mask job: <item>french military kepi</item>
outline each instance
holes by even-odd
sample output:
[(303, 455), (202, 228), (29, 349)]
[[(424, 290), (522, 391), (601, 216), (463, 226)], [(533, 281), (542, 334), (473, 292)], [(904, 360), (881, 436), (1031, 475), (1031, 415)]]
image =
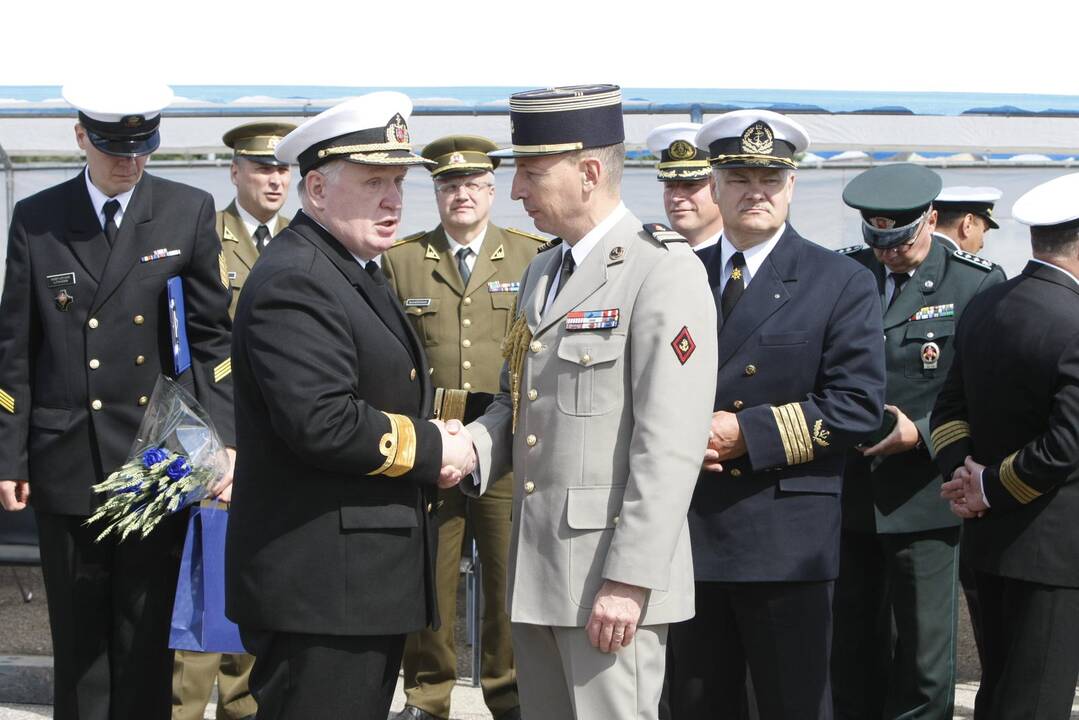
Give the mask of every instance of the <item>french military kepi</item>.
[(233, 151), (235, 156), (263, 164), (277, 166), (287, 165), (275, 156), (276, 147), (287, 134), (296, 129), (296, 125), (289, 123), (258, 122), (241, 125), (226, 132), (222, 139), (223, 143)]
[(941, 191), (942, 181), (939, 175), (930, 169), (909, 163), (877, 166), (858, 175), (843, 189), (843, 202), (861, 213), (863, 238), (869, 246), (879, 250), (890, 249), (913, 240), (926, 220), (934, 200)]
[(795, 156), (806, 151), (809, 145), (809, 136), (800, 124), (781, 114), (765, 110), (739, 110), (726, 113), (704, 124), (696, 135), (695, 145), (700, 148), (707, 148), (711, 165), (716, 168), (768, 168), (793, 169), (797, 167)]
[(500, 158), (489, 157), (488, 153), (497, 149), (497, 145), (487, 138), (469, 135), (454, 135), (439, 138), (427, 144), (421, 153), (422, 157), (434, 162), (428, 168), (434, 178), (443, 178), (455, 176), (471, 175), (493, 171), (501, 162)]
[(409, 133), (406, 121), (412, 110), (412, 102), (405, 94), (392, 91), (380, 91), (357, 97), (341, 103), (308, 120), (284, 137), (276, 147), (275, 154), (279, 161), (290, 164), (298, 163), (302, 176), (326, 163), (339, 159), (358, 164), (386, 166), (401, 165), (430, 165), (434, 163), (412, 152)]
[(512, 147), (490, 153), (491, 157), (522, 157), (555, 154), (618, 144), (624, 141), (621, 89), (617, 86), (603, 84), (532, 90), (513, 94), (509, 101)]
[(111, 78), (109, 83), (97, 82), (71, 83), (63, 87), (61, 92), (63, 99), (78, 110), (78, 120), (95, 148), (109, 155), (121, 157), (140, 157), (154, 152), (160, 145), (159, 127), (162, 110), (172, 102), (174, 96), (171, 88), (161, 83), (140, 83), (118, 82)]
[(701, 124), (689, 122), (676, 122), (662, 125), (652, 130), (646, 138), (646, 144), (652, 155), (659, 158), (657, 169), (657, 179), (663, 182), (696, 181), (708, 178), (711, 172), (708, 153), (694, 145), (697, 133), (702, 128)]

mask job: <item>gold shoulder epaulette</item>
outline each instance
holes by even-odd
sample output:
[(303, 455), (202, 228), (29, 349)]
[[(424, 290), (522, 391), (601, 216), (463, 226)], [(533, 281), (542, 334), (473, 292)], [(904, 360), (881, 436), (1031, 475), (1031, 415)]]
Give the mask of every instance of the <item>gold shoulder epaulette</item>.
[(953, 257), (986, 272), (992, 271), (995, 266), (991, 261), (981, 257), (962, 250), (957, 250), (953, 252)]
[(647, 232), (658, 242), (664, 244), (675, 242), (684, 242), (688, 243), (687, 239), (679, 233), (659, 223), (647, 223), (643, 225), (643, 229)]
[(557, 237), (547, 241), (541, 245), (537, 249), (537, 253), (540, 253), (558, 246), (562, 243), (562, 239), (559, 237)]
[(401, 245), (419, 240), (425, 237), (428, 233), (428, 231), (421, 231), (395, 241), (392, 247), (396, 247)]
[(854, 245), (852, 246), (846, 247), (835, 250), (835, 252), (840, 254), (849, 255), (853, 254), (863, 249), (866, 245)]
[(540, 235), (524, 231), (516, 228), (508, 227), (504, 228), (508, 232), (525, 237), (540, 243), (544, 243), (548, 242), (548, 238)]

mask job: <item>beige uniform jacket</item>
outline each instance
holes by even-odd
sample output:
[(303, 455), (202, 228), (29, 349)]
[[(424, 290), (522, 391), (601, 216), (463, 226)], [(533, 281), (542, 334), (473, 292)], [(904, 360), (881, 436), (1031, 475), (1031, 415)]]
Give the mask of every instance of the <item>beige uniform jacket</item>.
[[(522, 278), (518, 305), (527, 327), (519, 384), (517, 431), (512, 431), (513, 411), (511, 361), (502, 369), (501, 392), (485, 415), (470, 425), (479, 458), (481, 486), (462, 482), (465, 493), (483, 492), (488, 479), (499, 477), (513, 465), (514, 497), (507, 602), (512, 621), (553, 626), (584, 626), (596, 593), (605, 578), (652, 589), (640, 624), (659, 624), (683, 620), (694, 614), (693, 570), (686, 515), (707, 442), (717, 377), (716, 313), (704, 268), (685, 242), (664, 243), (654, 239), (629, 213), (589, 253), (547, 311), (542, 310), (562, 255), (559, 247), (539, 254)], [(590, 319), (573, 314), (584, 311), (617, 311), (616, 327), (587, 329)]]
[[(240, 292), (249, 273), (259, 255), (258, 251), (240, 216), (234, 199), (225, 209), (216, 213), (216, 229), (226, 261), (231, 295), (229, 311), (230, 317), (234, 317)], [(270, 230), (275, 235), (289, 225), (289, 218), (279, 214), (276, 226)]]
[(513, 318), (521, 275), (545, 238), (489, 224), (466, 289), (442, 227), (403, 239), (383, 255), (381, 267), (405, 308), (406, 313), (422, 343), (433, 371), (432, 381), (435, 386), (493, 393), (498, 391), (498, 380), (502, 365), (501, 343)]

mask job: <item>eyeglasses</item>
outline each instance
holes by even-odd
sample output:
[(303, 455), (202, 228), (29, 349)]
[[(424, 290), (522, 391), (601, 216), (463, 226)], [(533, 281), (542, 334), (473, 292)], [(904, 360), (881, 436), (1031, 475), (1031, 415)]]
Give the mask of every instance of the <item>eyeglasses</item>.
[(492, 183), (483, 182), (469, 181), (464, 183), (441, 183), (436, 185), (436, 192), (444, 196), (455, 196), (463, 188), (468, 195), (474, 196), (483, 190), (492, 186)]

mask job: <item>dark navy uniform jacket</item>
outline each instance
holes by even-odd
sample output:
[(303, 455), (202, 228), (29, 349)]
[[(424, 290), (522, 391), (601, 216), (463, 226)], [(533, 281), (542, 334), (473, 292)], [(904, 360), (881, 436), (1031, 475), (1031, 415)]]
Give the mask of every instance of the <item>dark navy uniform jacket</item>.
[(429, 515), (442, 462), (441, 437), (429, 421), (433, 398), (427, 362), (417, 338), (380, 271), (371, 276), (339, 242), (301, 211), (263, 252), (244, 285), (237, 309), (233, 339), (238, 453), (226, 548), (226, 600), (229, 617), (247, 628), (281, 632), (340, 635), (404, 634), (436, 621), (433, 587), (433, 560), (437, 538)]
[[(736, 412), (749, 453), (724, 464), (722, 473), (701, 472), (689, 514), (696, 580), (701, 581), (811, 581), (832, 579), (837, 575), (842, 475), (846, 450), (881, 425), (885, 377), (880, 306), (874, 275), (853, 261), (806, 240), (789, 226), (750, 282), (727, 321), (719, 320), (719, 367), (715, 409)], [(721, 244), (701, 252), (718, 309), (722, 274)]]
[(133, 191), (111, 251), (87, 190), (84, 172), (19, 202), (12, 215), (3, 298), (0, 308), (0, 479), (29, 479), (34, 508), (50, 513), (86, 515), (100, 502), (89, 488), (125, 463), (159, 373), (174, 376), (166, 282), (172, 276), (182, 277), (192, 368), (177, 378), (208, 411), (225, 444), (234, 445), (227, 274), (214, 224), (214, 204), (209, 193), (145, 173)]
[(969, 304), (956, 332), (956, 356), (932, 414), (931, 423), (938, 467), (948, 479), (968, 454), (986, 467), (982, 478), (990, 509), (983, 518), (964, 521), (961, 553), (977, 571), (1048, 585), (1079, 587), (1079, 438), (1079, 286), (1061, 270), (1031, 260), (1019, 276), (980, 293)]

